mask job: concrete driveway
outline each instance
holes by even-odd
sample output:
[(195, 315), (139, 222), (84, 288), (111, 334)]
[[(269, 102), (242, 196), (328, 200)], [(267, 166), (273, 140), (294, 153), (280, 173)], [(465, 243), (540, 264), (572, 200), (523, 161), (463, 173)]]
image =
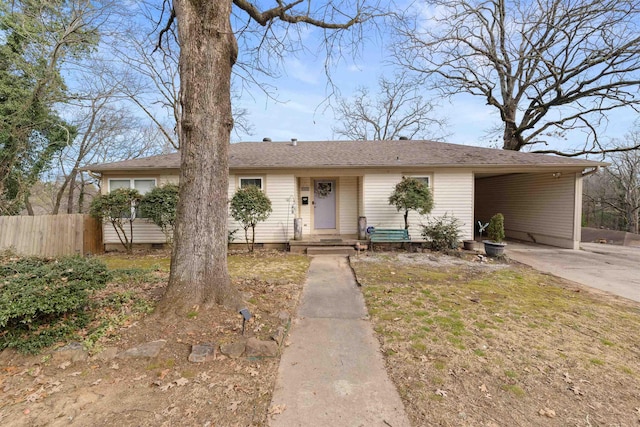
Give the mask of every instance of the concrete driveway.
[(640, 247), (630, 247), (591, 243), (582, 243), (579, 251), (525, 243), (515, 243), (509, 242), (505, 253), (512, 259), (537, 269), (578, 283), (640, 302)]

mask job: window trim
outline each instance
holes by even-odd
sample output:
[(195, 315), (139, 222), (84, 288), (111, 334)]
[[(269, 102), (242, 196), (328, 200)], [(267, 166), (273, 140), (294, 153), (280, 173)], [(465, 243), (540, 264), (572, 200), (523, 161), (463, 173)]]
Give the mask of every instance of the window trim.
[(427, 182), (427, 186), (431, 191), (433, 188), (433, 174), (413, 174), (411, 175), (406, 175), (404, 176), (421, 180), (425, 179), (429, 182)]
[(237, 183), (237, 189), (241, 189), (242, 187), (242, 180), (260, 180), (260, 185), (259, 187), (264, 193), (265, 189), (266, 180), (265, 176), (261, 175), (244, 175), (242, 176), (238, 176)]
[(144, 177), (128, 178), (124, 177), (120, 178), (114, 178), (108, 178), (108, 193), (112, 192), (111, 187), (111, 181), (114, 180), (119, 181), (123, 181), (128, 180), (129, 182), (129, 188), (131, 189), (135, 189), (135, 181), (138, 180), (153, 180), (154, 182), (154, 188), (158, 186), (157, 179), (158, 178), (152, 177)]
[[(112, 178), (108, 178), (108, 193), (112, 192), (111, 187), (111, 181), (114, 180), (118, 181), (122, 181), (129, 180), (129, 189), (135, 189), (135, 181), (138, 180), (149, 180), (149, 181), (153, 180), (154, 183), (153, 188), (158, 187), (158, 182), (157, 178), (153, 177), (139, 177), (131, 178), (123, 177), (119, 178), (116, 177)], [(145, 217), (138, 216), (137, 207), (131, 206), (131, 214), (134, 219), (145, 219)]]

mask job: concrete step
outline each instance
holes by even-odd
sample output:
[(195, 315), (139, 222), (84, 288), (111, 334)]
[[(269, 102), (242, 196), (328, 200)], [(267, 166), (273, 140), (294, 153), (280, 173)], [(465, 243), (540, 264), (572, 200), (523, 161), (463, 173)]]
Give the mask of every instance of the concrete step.
[(356, 254), (355, 248), (350, 246), (324, 246), (320, 247), (307, 247), (307, 255), (347, 255), (351, 256)]

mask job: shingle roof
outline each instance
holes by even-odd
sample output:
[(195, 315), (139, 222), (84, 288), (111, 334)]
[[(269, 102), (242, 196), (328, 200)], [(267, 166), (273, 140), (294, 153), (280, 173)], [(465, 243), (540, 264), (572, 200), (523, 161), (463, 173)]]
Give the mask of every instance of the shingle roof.
[[(510, 151), (505, 150), (428, 141), (406, 140), (392, 141), (342, 141), (298, 142), (295, 146), (290, 142), (246, 142), (230, 144), (229, 168), (261, 169), (350, 167), (406, 167), (419, 166), (442, 167), (501, 167), (516, 166), (539, 167), (592, 167), (606, 165), (605, 163), (576, 158), (570, 158), (548, 155)], [(180, 162), (179, 152), (118, 162), (89, 165), (82, 169), (97, 172), (123, 170), (178, 169)]]

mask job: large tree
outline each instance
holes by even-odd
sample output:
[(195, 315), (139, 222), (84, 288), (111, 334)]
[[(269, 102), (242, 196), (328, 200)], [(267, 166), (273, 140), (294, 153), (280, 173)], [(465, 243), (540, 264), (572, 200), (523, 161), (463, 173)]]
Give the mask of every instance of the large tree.
[(77, 59), (87, 54), (98, 41), (95, 18), (102, 12), (100, 5), (80, 0), (67, 0), (49, 1), (26, 0), (0, 3), (0, 213), (16, 214), (27, 200), (29, 189), (50, 165), (55, 155), (74, 139), (75, 129), (64, 121), (56, 111), (56, 105), (67, 100), (66, 88), (61, 73), (62, 64), (70, 58)]
[[(114, 78), (121, 81), (120, 90), (143, 114), (156, 125), (163, 139), (175, 149), (179, 149), (180, 142), (177, 134), (181, 117), (179, 62), (180, 48), (174, 28), (168, 28), (160, 48), (154, 38), (149, 36), (158, 25), (158, 15), (162, 13), (163, 3), (151, 0), (130, 5), (130, 10), (136, 15), (136, 19), (129, 22), (114, 38), (110, 51), (118, 58), (119, 66), (113, 68), (110, 72)], [(248, 110), (232, 105), (234, 124), (233, 132), (236, 136), (252, 134), (252, 126), (248, 119)]]
[(380, 76), (378, 80), (378, 92), (374, 94), (366, 87), (360, 87), (351, 98), (339, 98), (334, 109), (339, 123), (333, 130), (336, 134), (354, 140), (391, 140), (403, 137), (410, 139), (438, 139), (445, 121), (436, 117), (436, 104), (422, 95), (419, 83), (404, 72), (396, 74), (392, 77)]
[(160, 313), (179, 312), (218, 303), (234, 306), (238, 301), (238, 294), (231, 287), (227, 269), (228, 165), (228, 150), (233, 122), (231, 107), (231, 81), (232, 69), (238, 58), (238, 44), (231, 21), (238, 22), (237, 32), (242, 41), (241, 46), (251, 45), (247, 38), (262, 29), (262, 37), (255, 40), (254, 47), (285, 49), (291, 45), (286, 39), (297, 32), (292, 29), (297, 25), (322, 28), (325, 32), (325, 45), (329, 48), (339, 42), (342, 31), (371, 18), (371, 9), (361, 2), (335, 1), (316, 2), (299, 0), (288, 2), (274, 0), (272, 8), (261, 10), (265, 3), (241, 0), (200, 1), (192, 0), (174, 0), (170, 21), (177, 19), (180, 53), (180, 90), (181, 118), (178, 130), (181, 158), (180, 190), (169, 285), (159, 307)]
[[(640, 232), (640, 150), (634, 150), (615, 153), (608, 156), (607, 160), (612, 164), (597, 175), (588, 178), (585, 183), (584, 194), (589, 207), (584, 213), (588, 216), (595, 216), (595, 218), (586, 218), (594, 222), (600, 220), (599, 226), (615, 227), (620, 230), (636, 233)], [(636, 131), (628, 135), (626, 139), (636, 144), (640, 143), (640, 132)]]
[(76, 93), (74, 99), (66, 104), (68, 121), (78, 130), (78, 136), (60, 152), (54, 171), (58, 174), (55, 178), (59, 183), (56, 199), (51, 214), (58, 214), (66, 199), (66, 213), (82, 212), (79, 200), (82, 196), (83, 182), (87, 175), (79, 170), (80, 166), (93, 163), (125, 160), (138, 157), (159, 154), (170, 150), (171, 144), (163, 137), (164, 133), (153, 123), (149, 123), (135, 115), (131, 105), (121, 101), (128, 98), (121, 93), (122, 85), (127, 85), (128, 81), (123, 79), (117, 79), (108, 71), (111, 65), (103, 61), (96, 60), (85, 63), (81, 73), (76, 73), (75, 78)]
[[(497, 110), (503, 123), (502, 134), (503, 148), (509, 150), (529, 149), (538, 152), (574, 155), (624, 150), (637, 147), (606, 148), (598, 135), (599, 126), (611, 115), (627, 107), (637, 110), (640, 102), (640, 2), (636, 0), (426, 0), (421, 3), (420, 16), (416, 20), (400, 19), (399, 29), (402, 35), (394, 54), (401, 64), (432, 78), (432, 87), (448, 96), (466, 92), (484, 98), (487, 104)], [(582, 129), (587, 136), (581, 146), (566, 152), (551, 148), (537, 148), (547, 145), (551, 138), (563, 138), (569, 130)]]

